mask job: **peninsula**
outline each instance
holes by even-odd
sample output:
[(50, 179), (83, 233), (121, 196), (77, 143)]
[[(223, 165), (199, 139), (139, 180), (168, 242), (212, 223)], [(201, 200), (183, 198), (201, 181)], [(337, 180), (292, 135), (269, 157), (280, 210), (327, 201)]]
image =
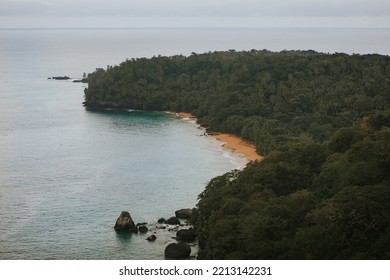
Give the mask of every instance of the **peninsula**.
[(88, 110), (104, 107), (181, 112), (189, 112), (211, 134), (217, 134), (221, 141), (230, 143), (232, 138), (255, 148), (257, 154), (264, 155), (264, 159), (251, 161), (242, 171), (235, 170), (210, 180), (201, 195), (193, 216), (199, 243), (199, 259), (390, 259), (390, 57), (376, 54), (360, 55), (349, 55), (341, 53), (327, 54), (311, 51), (292, 51), (272, 52), (265, 50), (236, 51), (232, 50), (189, 55), (163, 56), (127, 60), (119, 65), (98, 70), (88, 76), (88, 86), (85, 90), (85, 105)]

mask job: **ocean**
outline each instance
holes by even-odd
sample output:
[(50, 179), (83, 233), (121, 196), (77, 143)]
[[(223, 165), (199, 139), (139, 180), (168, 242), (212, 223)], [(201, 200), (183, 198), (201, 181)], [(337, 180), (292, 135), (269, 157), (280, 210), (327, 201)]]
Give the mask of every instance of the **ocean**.
[[(174, 232), (155, 228), (157, 219), (171, 217), (177, 209), (195, 207), (198, 196), (211, 178), (245, 165), (245, 160), (222, 149), (221, 143), (210, 137), (204, 137), (202, 129), (193, 121), (162, 112), (116, 111), (91, 112), (82, 107), (84, 84), (71, 82), (96, 69), (118, 64), (128, 58), (149, 57), (160, 55), (189, 54), (232, 49), (240, 50), (265, 49), (276, 51), (295, 49), (365, 54), (372, 53), (390, 55), (390, 29), (0, 29), (0, 259), (155, 259), (164, 259), (164, 247), (173, 240)], [(136, 223), (147, 222), (150, 232), (145, 235), (117, 235), (113, 228), (117, 217), (124, 210), (129, 211)], [(157, 242), (149, 242), (144, 239), (156, 231)], [(50, 80), (51, 76), (70, 76), (71, 80)]]

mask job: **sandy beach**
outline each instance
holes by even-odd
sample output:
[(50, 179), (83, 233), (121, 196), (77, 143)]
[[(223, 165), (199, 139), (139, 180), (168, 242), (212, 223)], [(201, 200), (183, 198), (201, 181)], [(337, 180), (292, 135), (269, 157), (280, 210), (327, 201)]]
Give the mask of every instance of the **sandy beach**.
[[(263, 156), (259, 155), (256, 151), (255, 147), (251, 144), (239, 137), (231, 134), (218, 133), (211, 135), (211, 136), (222, 142), (224, 147), (228, 149), (232, 152), (236, 154), (240, 155), (244, 157), (249, 161), (259, 161), (263, 159)], [(189, 113), (183, 112), (175, 113), (179, 118), (183, 118), (196, 119), (196, 117)]]
[(186, 118), (195, 119), (197, 118), (190, 113), (182, 112), (177, 113), (175, 114), (180, 118)]
[(250, 161), (259, 161), (263, 159), (263, 157), (258, 154), (254, 146), (241, 138), (237, 136), (229, 134), (217, 134), (212, 136), (216, 138), (216, 139), (224, 143), (224, 147), (232, 151), (233, 153), (241, 155)]

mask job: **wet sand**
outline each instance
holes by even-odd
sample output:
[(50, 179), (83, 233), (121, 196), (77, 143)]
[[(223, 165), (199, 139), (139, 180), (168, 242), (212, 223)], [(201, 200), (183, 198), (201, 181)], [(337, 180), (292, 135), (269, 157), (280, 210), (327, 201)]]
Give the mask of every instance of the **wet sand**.
[(177, 113), (175, 114), (180, 118), (186, 118), (195, 119), (197, 118), (190, 113), (182, 112)]
[(228, 149), (232, 151), (233, 153), (241, 155), (247, 159), (249, 161), (259, 161), (263, 159), (263, 157), (257, 153), (255, 147), (251, 144), (239, 137), (234, 135), (228, 134), (217, 134), (212, 136), (216, 138), (216, 139), (224, 143), (223, 146)]

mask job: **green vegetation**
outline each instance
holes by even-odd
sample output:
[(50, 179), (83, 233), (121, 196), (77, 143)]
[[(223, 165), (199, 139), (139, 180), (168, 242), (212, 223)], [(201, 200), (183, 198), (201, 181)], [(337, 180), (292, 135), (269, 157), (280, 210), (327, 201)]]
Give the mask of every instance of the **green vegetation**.
[(212, 130), (235, 134), (255, 144), (258, 152), (266, 156), (264, 161), (250, 163), (243, 171), (233, 171), (211, 180), (200, 197), (194, 219), (198, 231), (201, 259), (390, 259), (390, 60), (389, 56), (369, 55), (324, 54), (311, 51), (292, 51), (274, 52), (253, 50), (248, 52), (219, 52), (181, 56), (132, 59), (117, 66), (98, 70), (89, 76), (89, 87), (85, 91), (85, 104), (89, 109), (107, 107), (158, 110), (187, 111), (197, 116), (200, 124)]

